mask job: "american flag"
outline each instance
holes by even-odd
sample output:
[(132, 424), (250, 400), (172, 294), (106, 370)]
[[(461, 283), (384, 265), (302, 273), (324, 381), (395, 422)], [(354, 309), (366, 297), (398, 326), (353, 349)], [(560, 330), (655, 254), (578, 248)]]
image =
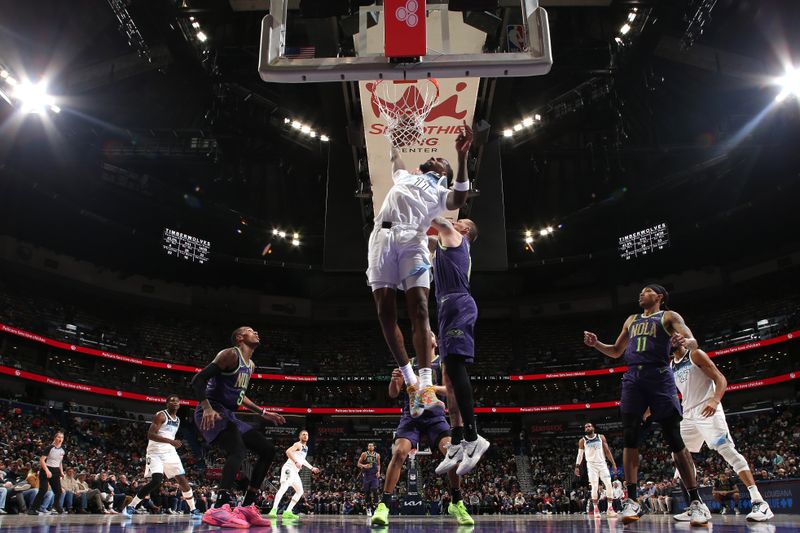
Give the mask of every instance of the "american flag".
[(306, 46), (292, 47), (286, 46), (284, 52), (284, 56), (288, 59), (310, 59), (315, 57), (315, 46)]

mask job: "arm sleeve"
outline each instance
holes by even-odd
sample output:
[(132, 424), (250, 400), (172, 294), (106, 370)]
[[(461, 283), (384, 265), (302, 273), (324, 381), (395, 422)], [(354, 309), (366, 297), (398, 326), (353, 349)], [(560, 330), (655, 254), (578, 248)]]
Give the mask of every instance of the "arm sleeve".
[(200, 402), (206, 400), (206, 387), (209, 380), (213, 377), (221, 374), (221, 368), (215, 363), (213, 362), (199, 372), (192, 378), (191, 385), (195, 393), (195, 398)]
[(576, 466), (578, 466), (582, 463), (584, 455), (584, 450), (579, 448), (576, 460)]

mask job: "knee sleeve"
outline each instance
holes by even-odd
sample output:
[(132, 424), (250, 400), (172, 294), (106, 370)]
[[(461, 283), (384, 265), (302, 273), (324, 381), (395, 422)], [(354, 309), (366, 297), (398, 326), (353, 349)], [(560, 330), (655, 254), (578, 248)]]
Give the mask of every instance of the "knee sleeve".
[(680, 433), (680, 417), (674, 417), (669, 419), (668, 419), (661, 422), (663, 434), (669, 448), (672, 453), (677, 453), (681, 451), (686, 447)]
[(745, 458), (736, 450), (731, 441), (727, 440), (724, 444), (712, 448), (717, 451), (734, 470), (737, 474), (745, 470), (749, 470), (749, 466)]
[(623, 414), (622, 420), (623, 424), (623, 444), (624, 448), (638, 448), (641, 423), (639, 415)]

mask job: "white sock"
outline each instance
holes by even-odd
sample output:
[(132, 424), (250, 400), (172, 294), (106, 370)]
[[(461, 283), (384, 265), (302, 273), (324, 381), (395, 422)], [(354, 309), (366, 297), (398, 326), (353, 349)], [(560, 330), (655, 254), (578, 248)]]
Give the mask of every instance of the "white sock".
[(286, 511), (291, 512), (292, 512), (294, 507), (299, 500), (299, 496), (296, 496), (291, 499)]
[(410, 362), (405, 365), (399, 368), (404, 378), (406, 385), (416, 385), (417, 379), (414, 373), (411, 363)]
[(130, 503), (129, 502), (129, 506), (134, 508), (142, 501), (138, 496), (134, 496), (134, 497)]
[(432, 386), (432, 368), (419, 368), (419, 385), (420, 389), (430, 386)]
[(755, 484), (747, 487), (750, 494), (751, 500), (752, 503), (763, 502), (763, 498)]
[(190, 512), (194, 510), (195, 508), (195, 501), (193, 497), (193, 492), (191, 488), (190, 490), (186, 492), (182, 492), (183, 497), (186, 502)]

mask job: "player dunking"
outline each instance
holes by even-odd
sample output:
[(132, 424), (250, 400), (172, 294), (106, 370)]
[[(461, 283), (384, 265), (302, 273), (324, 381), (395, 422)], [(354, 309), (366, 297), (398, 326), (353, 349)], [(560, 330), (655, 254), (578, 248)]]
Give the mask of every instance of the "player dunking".
[(628, 369), (623, 377), (620, 409), (622, 414), (624, 448), (623, 453), (623, 464), (628, 494), (622, 510), (623, 522), (628, 523), (639, 519), (642, 512), (640, 505), (635, 501), (638, 481), (639, 452), (638, 448), (642, 419), (646, 409), (650, 409), (654, 420), (661, 424), (663, 433), (677, 467), (690, 495), (691, 503), (689, 511), (692, 525), (707, 526), (710, 516), (699, 495), (693, 460), (682, 439), (680, 428), (682, 410), (678, 398), (676, 386), (669, 365), (673, 344), (697, 349), (697, 342), (679, 314), (667, 309), (668, 293), (662, 285), (652, 284), (642, 289), (638, 299), (644, 313), (630, 316), (626, 321), (615, 343), (611, 345), (599, 342), (596, 334), (584, 331), (584, 343), (613, 358), (618, 358), (624, 354)]
[[(611, 463), (613, 469), (616, 470), (616, 463), (604, 435), (597, 434), (592, 423), (586, 423), (584, 427), (585, 435), (578, 441), (578, 452), (576, 460), (575, 475), (580, 478), (580, 467), (585, 454), (587, 466), (587, 472), (591, 488), (591, 501), (594, 507), (594, 515), (599, 517), (600, 511), (598, 504), (599, 481), (601, 480), (605, 489), (604, 500), (612, 490), (611, 478), (606, 459)], [(607, 516), (616, 516), (616, 512), (610, 504), (607, 508)]]
[(380, 454), (375, 451), (374, 443), (368, 443), (367, 450), (360, 455), (357, 464), (358, 468), (362, 469), (363, 477), (362, 489), (365, 495), (367, 514), (371, 515), (377, 500), (377, 495), (379, 488), (379, 482), (381, 466), (381, 459)]
[[(736, 449), (720, 402), (727, 387), (727, 380), (706, 353), (700, 349), (691, 350), (678, 345), (673, 353), (673, 359), (671, 363), (676, 385), (682, 396), (683, 419), (680, 425), (681, 434), (689, 451), (693, 453), (699, 453), (704, 442), (713, 450), (717, 451), (734, 470), (748, 489), (752, 503), (752, 509), (746, 518), (750, 521), (767, 521), (775, 516), (758, 489), (746, 459)], [(688, 521), (691, 517), (686, 512), (673, 517), (680, 521)]]
[[(412, 450), (417, 448), (422, 437), (426, 437), (432, 448), (437, 448), (444, 456), (451, 441), (450, 428), (444, 414), (444, 409), (436, 409), (425, 411), (420, 417), (411, 418), (408, 403), (403, 401), (402, 415), (396, 431), (395, 442), (392, 458), (386, 472), (382, 500), (374, 512), (371, 522), (373, 526), (387, 526), (389, 521), (389, 506), (405, 461)], [(474, 520), (469, 514), (463, 501), (460, 489), (460, 478), (452, 468), (447, 474), (452, 496), (452, 500), (447, 509), (448, 514), (456, 518), (458, 524), (470, 526), (474, 524)], [(395, 398), (400, 395), (403, 378), (399, 369), (394, 369), (389, 386), (389, 396)], [(437, 386), (434, 391), (439, 394), (448, 394), (445, 386)], [(438, 374), (439, 358), (435, 357), (431, 365)]]
[(180, 488), (182, 497), (187, 504), (192, 519), (202, 519), (202, 513), (195, 508), (195, 502), (192, 489), (186, 477), (182, 462), (176, 450), (182, 446), (182, 441), (176, 439), (177, 433), (180, 427), (180, 420), (177, 415), (180, 404), (180, 398), (174, 394), (168, 396), (166, 400), (166, 409), (157, 412), (150, 425), (147, 433), (148, 443), (146, 454), (146, 466), (144, 476), (152, 478), (149, 482), (138, 490), (133, 499), (123, 512), (127, 517), (132, 517), (138, 504), (144, 499), (148, 498), (150, 494), (159, 489), (165, 479), (176, 479)]
[[(453, 171), (448, 161), (442, 158), (429, 158), (413, 174), (407, 171), (397, 148), (392, 147), (393, 178), (394, 184), (388, 192), (374, 221), (375, 225), (369, 240), (367, 279), (372, 290), (383, 335), (405, 381), (411, 406), (410, 416), (417, 417), (425, 410), (443, 406), (433, 391), (431, 368), (432, 352), (429, 340), (428, 295), (430, 283), (430, 263), (426, 232), (433, 218), (447, 211), (465, 206), (469, 189), (466, 160), (472, 140), (472, 130), (464, 123), (464, 130), (455, 141), (458, 154), (458, 171), (453, 191), (441, 185), (453, 178)], [(419, 366), (419, 384), (412, 369), (397, 322), (396, 292), (399, 288), (405, 291), (407, 308), (412, 325), (413, 343)]]
[(438, 232), (438, 237), (429, 237), (429, 247), (433, 254), (435, 295), (438, 309), (439, 353), (443, 360), (444, 370), (449, 379), (448, 389), (452, 391), (463, 422), (463, 427), (453, 426), (452, 443), (444, 459), (436, 469), (437, 474), (442, 474), (457, 466), (457, 475), (465, 475), (472, 471), (491, 444), (477, 433), (472, 390), (467, 366), (474, 361), (474, 328), (478, 313), (476, 304), (470, 293), (471, 260), (470, 247), (478, 237), (477, 225), (469, 219), (461, 219), (453, 223), (441, 217), (435, 217), (431, 224)]
[(299, 518), (293, 511), (294, 507), (303, 495), (303, 488), (302, 481), (299, 475), (300, 470), (304, 465), (314, 473), (318, 473), (319, 469), (311, 465), (307, 460), (309, 434), (307, 430), (301, 430), (298, 436), (298, 441), (286, 450), (287, 460), (281, 469), (280, 487), (275, 496), (273, 506), (268, 516), (271, 518), (276, 518), (280, 501), (286, 492), (290, 487), (294, 489), (294, 493), (289, 504), (282, 514), (282, 521), (295, 520)]
[[(199, 403), (194, 414), (194, 420), (207, 443), (219, 446), (226, 454), (215, 508), (208, 509), (202, 521), (214, 526), (245, 528), (249, 525), (266, 526), (270, 522), (262, 518), (254, 502), (275, 452), (274, 446), (264, 435), (236, 417), (235, 411), (241, 406), (260, 414), (263, 419), (280, 425), (286, 422), (281, 415), (260, 408), (245, 395), (255, 366), (252, 360), (253, 353), (260, 341), (258, 333), (251, 328), (242, 326), (236, 329), (231, 336), (232, 347), (220, 351), (211, 363), (192, 378), (192, 385)], [(248, 449), (259, 457), (253, 467), (249, 486), (242, 505), (232, 510), (229, 505), (235, 477), (246, 455)]]

